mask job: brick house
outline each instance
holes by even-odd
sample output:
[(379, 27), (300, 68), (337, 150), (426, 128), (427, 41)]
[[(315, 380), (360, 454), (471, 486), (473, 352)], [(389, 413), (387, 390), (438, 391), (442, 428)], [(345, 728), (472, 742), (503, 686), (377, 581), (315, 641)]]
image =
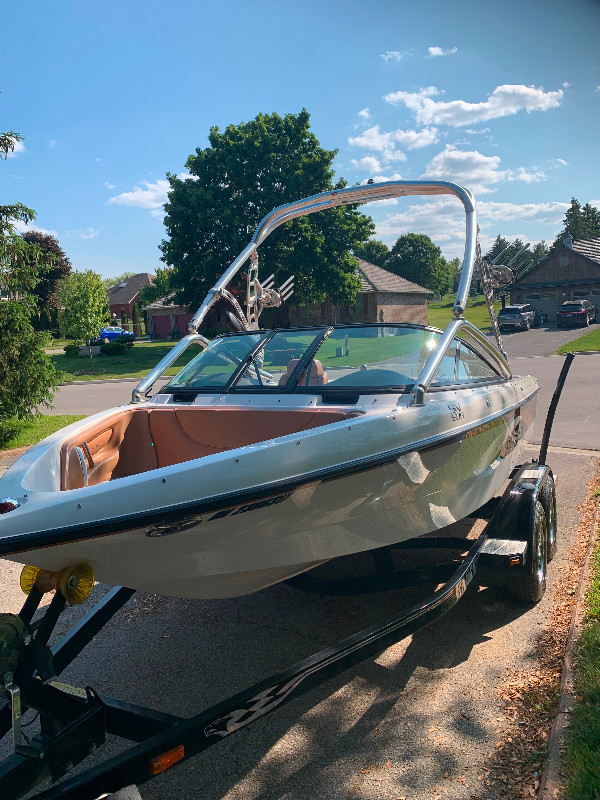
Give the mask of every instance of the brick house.
[[(427, 324), (427, 300), (433, 296), (433, 292), (368, 262), (357, 258), (361, 287), (354, 303), (336, 306), (329, 299), (306, 306), (289, 305), (280, 311), (288, 312), (285, 324), (295, 326), (373, 322), (412, 322), (420, 324)], [(284, 321), (280, 312), (281, 325)]]
[(547, 314), (549, 322), (556, 322), (557, 308), (567, 300), (587, 299), (593, 304), (600, 308), (600, 238), (575, 240), (568, 235), (563, 238), (563, 246), (545, 257), (513, 286), (510, 293), (511, 303), (531, 303), (542, 313)]
[(133, 307), (138, 299), (141, 288), (153, 284), (153, 276), (148, 273), (139, 273), (126, 279), (121, 283), (111, 287), (107, 291), (108, 301), (111, 317), (116, 316), (118, 323), (120, 319), (123, 308), (129, 319), (131, 319)]
[[(412, 322), (427, 325), (427, 300), (433, 296), (433, 292), (361, 259), (357, 259), (361, 287), (354, 304), (334, 305), (329, 299), (306, 306), (286, 304), (279, 308), (265, 310), (261, 316), (261, 326), (265, 328), (274, 327), (301, 327), (305, 326), (371, 322)], [(192, 318), (193, 314), (189, 308), (170, 304), (163, 300), (145, 307), (148, 334), (153, 338), (167, 338), (173, 335), (180, 337), (185, 335), (187, 324)], [(227, 327), (220, 306), (215, 306), (205, 320), (205, 326), (219, 330)]]

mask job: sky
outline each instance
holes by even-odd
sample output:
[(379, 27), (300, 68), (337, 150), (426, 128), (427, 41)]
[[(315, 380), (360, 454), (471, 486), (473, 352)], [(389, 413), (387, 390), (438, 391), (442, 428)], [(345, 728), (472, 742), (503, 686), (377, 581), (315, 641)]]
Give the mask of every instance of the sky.
[[(162, 206), (168, 189), (167, 173), (184, 174), (188, 155), (207, 146), (209, 129), (250, 120), (260, 113), (296, 113), (304, 107), (311, 113), (311, 128), (324, 148), (337, 150), (335, 173), (352, 184), (370, 179), (452, 180), (475, 193), (483, 253), (499, 234), (509, 239), (553, 242), (572, 197), (600, 206), (600, 0), (419, 0), (301, 0), (142, 1), (33, 0), (25, 5), (4, 3), (0, 21), (0, 131), (17, 131), (25, 140), (0, 167), (0, 204), (21, 202), (37, 211), (32, 228), (55, 235), (76, 270), (93, 269), (107, 279), (127, 271), (152, 273), (161, 264), (159, 246), (165, 235)], [(412, 197), (362, 207), (376, 221), (376, 237), (390, 245), (406, 232), (427, 233), (449, 259), (464, 254), (464, 215), (459, 200), (449, 197), (422, 201)]]

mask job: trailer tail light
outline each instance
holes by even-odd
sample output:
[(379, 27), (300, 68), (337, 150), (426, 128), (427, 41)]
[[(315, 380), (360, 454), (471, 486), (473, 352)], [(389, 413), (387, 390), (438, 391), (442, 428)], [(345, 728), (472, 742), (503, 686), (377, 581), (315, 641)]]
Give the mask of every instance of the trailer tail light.
[(157, 775), (165, 771), (183, 759), (185, 755), (184, 745), (179, 745), (149, 760), (148, 764), (150, 773), (153, 775)]

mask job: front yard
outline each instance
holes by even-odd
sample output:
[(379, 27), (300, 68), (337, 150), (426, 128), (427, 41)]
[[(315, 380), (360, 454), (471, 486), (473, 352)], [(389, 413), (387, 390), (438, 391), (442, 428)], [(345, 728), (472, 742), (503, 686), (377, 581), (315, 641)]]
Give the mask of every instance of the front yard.
[[(63, 375), (62, 382), (126, 378), (127, 377), (137, 377), (141, 378), (148, 374), (156, 365), (172, 348), (177, 343), (164, 341), (154, 342), (139, 341), (135, 343), (133, 347), (121, 355), (108, 356), (98, 355), (93, 358), (93, 371), (91, 371), (89, 357), (85, 356), (69, 357), (65, 354), (50, 355), (52, 360), (57, 369), (61, 371)], [(193, 344), (179, 360), (166, 371), (166, 375), (175, 375), (198, 351)]]

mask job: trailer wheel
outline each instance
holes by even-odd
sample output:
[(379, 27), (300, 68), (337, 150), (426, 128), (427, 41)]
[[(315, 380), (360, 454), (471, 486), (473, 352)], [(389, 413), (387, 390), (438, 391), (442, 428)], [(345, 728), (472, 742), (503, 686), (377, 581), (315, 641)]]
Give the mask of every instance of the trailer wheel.
[(557, 551), (557, 522), (556, 499), (556, 491), (554, 479), (550, 472), (547, 479), (542, 486), (539, 497), (545, 511), (547, 528), (547, 543), (546, 554), (548, 563), (553, 559)]
[(531, 603), (537, 603), (542, 597), (546, 588), (547, 546), (548, 533), (545, 512), (541, 502), (538, 499), (535, 503), (533, 518), (527, 540), (531, 555), (527, 560), (527, 564), (524, 571), (519, 574), (509, 575), (507, 579), (507, 588), (510, 594), (517, 599)]

